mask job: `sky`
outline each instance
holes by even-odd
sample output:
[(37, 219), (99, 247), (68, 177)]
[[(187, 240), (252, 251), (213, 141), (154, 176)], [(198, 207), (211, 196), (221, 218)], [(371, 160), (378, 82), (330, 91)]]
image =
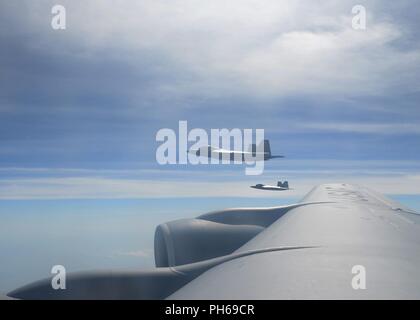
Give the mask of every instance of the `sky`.
[[(151, 195), (140, 187), (146, 183), (162, 187), (162, 196), (179, 196), (179, 188), (167, 186), (180, 171), (178, 183), (209, 182), (206, 170), (227, 178), (218, 180), (228, 184), (243, 179), (243, 169), (220, 167), (158, 166), (155, 159), (157, 131), (162, 128), (177, 129), (179, 120), (187, 120), (189, 128), (262, 128), (276, 153), (285, 155), (290, 162), (265, 165), (275, 180), (280, 176), (295, 180), (306, 193), (311, 180), (318, 182), (317, 170), (329, 163), (347, 179), (348, 160), (357, 162), (353, 177), (365, 177), (363, 171), (380, 171), (374, 186), (385, 180), (393, 183), (394, 176), (386, 173), (396, 167), (405, 167), (400, 176), (405, 182), (404, 192), (418, 193), (418, 162), (420, 158), (419, 63), (420, 58), (418, 8), (413, 1), (366, 1), (357, 3), (365, 6), (367, 14), (366, 30), (353, 30), (352, 23), (354, 1), (221, 1), (201, 2), (189, 0), (163, 1), (60, 1), (66, 9), (66, 30), (53, 30), (51, 25), (53, 1), (19, 1), (2, 2), (0, 13), (0, 144), (1, 198), (57, 198), (69, 198), (69, 188), (79, 190), (77, 197), (96, 197), (92, 189), (106, 185), (120, 197), (146, 197)], [(293, 169), (294, 160), (306, 161), (305, 168), (311, 169), (304, 182), (284, 168)], [(133, 184), (138, 187), (138, 193), (118, 191), (133, 189)], [(237, 195), (250, 196), (245, 190)], [(186, 186), (185, 195), (192, 195)], [(377, 169), (375, 160), (383, 166)]]
[[(93, 0), (75, 1), (17, 0), (0, 2), (0, 211), (5, 242), (23, 250), (11, 260), (10, 249), (0, 245), (0, 254), (9, 259), (9, 265), (0, 271), (0, 292), (2, 281), (10, 288), (17, 283), (13, 271), (23, 263), (34, 263), (34, 251), (18, 236), (26, 229), (27, 237), (39, 239), (35, 245), (44, 262), (17, 282), (41, 275), (58, 254), (60, 245), (66, 248), (60, 258), (79, 268), (116, 263), (123, 265), (141, 264), (138, 259), (151, 259), (153, 229), (156, 224), (176, 217), (191, 216), (230, 206), (264, 206), (297, 201), (316, 184), (339, 181), (364, 185), (420, 210), (420, 20), (420, 8), (414, 0), (317, 1), (241, 0), (224, 1), (168, 0), (113, 1)], [(265, 129), (265, 138), (270, 139), (272, 152), (287, 158), (267, 161), (262, 176), (246, 176), (244, 166), (158, 165), (155, 158), (157, 146), (156, 133), (163, 128), (177, 129), (181, 120), (187, 120), (189, 128)], [(278, 180), (288, 180), (293, 190), (286, 193), (267, 193), (249, 188), (253, 183), (275, 184)], [(66, 8), (66, 30), (53, 30), (51, 9), (57, 2)], [(367, 13), (366, 31), (352, 29), (352, 7), (363, 4)], [(88, 257), (95, 246), (103, 249), (102, 259)], [(49, 232), (55, 226), (67, 235), (59, 239)], [(83, 230), (72, 234), (63, 223)], [(45, 245), (53, 239), (59, 242), (49, 250)], [(129, 263), (121, 257), (136, 257)], [(103, 259), (118, 256), (112, 263)], [(83, 239), (96, 245), (86, 247)], [(96, 229), (98, 218), (104, 227)], [(132, 226), (139, 226), (140, 238)], [(126, 231), (118, 233), (111, 225)]]

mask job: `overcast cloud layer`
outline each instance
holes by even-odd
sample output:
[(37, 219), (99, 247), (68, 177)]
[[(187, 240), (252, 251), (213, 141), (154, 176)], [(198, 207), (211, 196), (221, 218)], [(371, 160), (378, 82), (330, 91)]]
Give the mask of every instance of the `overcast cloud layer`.
[[(139, 169), (154, 162), (156, 146), (155, 135), (157, 130), (166, 127), (177, 128), (178, 120), (188, 120), (190, 127), (217, 128), (264, 128), (274, 150), (292, 159), (385, 160), (420, 160), (420, 84), (419, 7), (415, 1), (287, 1), (271, 0), (195, 1), (191, 0), (93, 1), (59, 1), (67, 10), (67, 30), (57, 31), (51, 29), (51, 8), (56, 1), (2, 1), (0, 10), (0, 167), (15, 168)], [(365, 5), (368, 14), (366, 30), (353, 30), (351, 8), (357, 4)], [(13, 181), (4, 180), (1, 187), (9, 190)], [(154, 179), (166, 179), (162, 173)], [(419, 175), (416, 168), (409, 175)]]

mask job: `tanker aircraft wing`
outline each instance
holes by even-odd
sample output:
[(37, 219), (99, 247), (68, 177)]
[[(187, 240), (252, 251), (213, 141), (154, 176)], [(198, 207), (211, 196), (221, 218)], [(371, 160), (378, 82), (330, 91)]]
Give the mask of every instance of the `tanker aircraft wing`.
[(148, 271), (98, 271), (75, 273), (67, 275), (65, 290), (54, 290), (51, 286), (51, 277), (26, 286), (9, 293), (10, 297), (28, 299), (287, 299), (420, 299), (420, 217), (417, 213), (366, 188), (347, 184), (327, 184), (316, 187), (297, 204), (276, 207), (227, 209), (208, 213), (193, 219), (185, 219), (165, 223), (157, 227), (155, 235), (155, 256), (156, 268)]

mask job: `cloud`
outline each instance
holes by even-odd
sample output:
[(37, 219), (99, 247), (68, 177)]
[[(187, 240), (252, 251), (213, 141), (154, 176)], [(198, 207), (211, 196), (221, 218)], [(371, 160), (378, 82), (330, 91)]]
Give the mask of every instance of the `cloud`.
[(354, 133), (375, 134), (394, 135), (403, 134), (413, 134), (417, 135), (420, 134), (420, 126), (415, 123), (307, 123), (302, 125), (303, 128), (309, 129), (313, 129), (322, 131), (335, 132), (347, 132)]
[[(366, 158), (395, 156), (418, 159), (418, 144), (415, 136), (404, 141), (384, 139), (374, 143), (353, 136), (344, 141), (336, 141), (316, 132), (378, 133), (387, 131), (399, 136), (399, 129), (387, 126), (391, 123), (411, 123), (400, 128), (408, 134), (417, 135), (419, 87), (420, 50), (417, 31), (420, 27), (413, 2), (367, 1), (368, 23), (366, 32), (351, 29), (351, 10), (355, 1), (296, 1), (259, 0), (207, 1), (180, 0), (102, 1), (60, 1), (67, 9), (67, 30), (55, 31), (50, 28), (51, 8), (56, 2), (49, 0), (2, 2), (0, 13), (0, 85), (2, 89), (0, 112), (1, 165), (18, 166), (124, 166), (126, 162), (154, 161), (156, 131), (164, 127), (176, 127), (178, 120), (188, 120), (192, 126), (207, 128), (265, 128), (284, 144), (289, 155), (296, 157), (308, 156), (353, 157), (360, 155)], [(373, 119), (378, 122), (369, 129), (367, 123)], [(344, 123), (340, 127), (328, 123)]]
[[(186, 170), (182, 171), (174, 170), (165, 171), (147, 170), (140, 171), (134, 170), (78, 170), (50, 169), (34, 170), (22, 168), (0, 180), (0, 200), (49, 199), (131, 199), (156, 198), (223, 197), (265, 198), (302, 197), (313, 187), (319, 184), (337, 182), (343, 182), (367, 186), (379, 192), (389, 194), (420, 194), (418, 183), (419, 172), (420, 168), (414, 162), (360, 161), (296, 161), (292, 160), (288, 163), (283, 163), (276, 168), (267, 169), (261, 177), (249, 177), (237, 172), (230, 172), (221, 168), (220, 172)], [(277, 180), (287, 180), (293, 189), (287, 192), (262, 192), (248, 187), (257, 183), (275, 184)], [(212, 180), (202, 177), (212, 175)]]
[[(176, 97), (197, 96), (214, 97), (222, 95), (249, 95), (255, 97), (275, 97), (294, 94), (337, 95), (353, 96), (386, 94), (390, 89), (408, 92), (418, 91), (420, 52), (417, 48), (399, 48), (395, 43), (407, 35), (401, 21), (391, 21), (383, 11), (384, 4), (373, 1), (368, 7), (368, 26), (366, 31), (353, 30), (351, 24), (353, 1), (329, 1), (321, 6), (317, 2), (285, 1), (268, 0), (263, 3), (256, 0), (213, 1), (205, 3), (189, 0), (177, 0), (169, 2), (161, 0), (143, 0), (128, 4), (127, 1), (63, 1), (67, 7), (68, 29), (59, 36), (46, 27), (48, 15), (45, 11), (52, 2), (48, 1), (27, 4), (27, 9), (31, 10), (30, 18), (22, 13), (19, 5), (8, 5), (17, 21), (41, 33), (44, 52), (59, 53), (66, 60), (70, 59), (76, 62), (90, 61), (91, 66), (105, 57), (127, 67), (126, 73), (133, 76), (134, 83), (125, 89), (132, 99), (141, 96), (136, 93), (136, 84), (144, 85), (155, 94)], [(112, 85), (104, 77), (101, 81), (103, 90)], [(147, 75), (145, 84), (140, 83), (140, 74)], [(32, 50), (42, 49), (31, 42)]]
[(122, 252), (118, 253), (118, 255), (122, 255), (127, 256), (145, 258), (149, 258), (152, 256), (153, 252), (152, 250), (148, 249), (140, 250), (142, 249), (134, 251)]
[(157, 180), (134, 180), (110, 178), (48, 178), (26, 179), (18, 179), (2, 180), (0, 183), (0, 200), (11, 199), (19, 200), (26, 199), (101, 199), (156, 198), (187, 197), (227, 197), (231, 196), (248, 197), (253, 194), (248, 185), (239, 182), (223, 183), (225, 187), (230, 189), (230, 192), (220, 187), (220, 182), (173, 181)]

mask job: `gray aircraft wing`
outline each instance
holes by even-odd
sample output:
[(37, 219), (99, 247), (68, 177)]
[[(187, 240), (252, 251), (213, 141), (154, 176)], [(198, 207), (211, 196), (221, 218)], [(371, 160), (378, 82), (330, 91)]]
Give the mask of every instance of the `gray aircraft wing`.
[[(212, 268), (170, 296), (169, 299), (420, 299), (420, 215), (365, 188), (344, 184), (318, 185), (301, 201), (312, 204), (293, 208), (262, 232), (234, 252), (239, 253), (273, 247), (289, 248), (290, 250), (263, 252), (232, 260)], [(360, 288), (354, 289), (352, 283), (354, 277), (361, 274), (351, 272), (354, 266), (363, 266), (365, 271), (366, 289)]]
[(316, 187), (299, 203), (288, 206), (264, 208), (243, 208), (229, 209), (208, 213), (193, 219), (178, 220), (160, 225), (155, 233), (155, 257), (157, 269), (145, 271), (96, 271), (68, 274), (66, 290), (52, 290), (50, 278), (33, 283), (9, 293), (11, 297), (23, 299), (281, 299), (420, 299), (420, 216), (414, 212), (365, 188), (346, 184), (329, 184)]

